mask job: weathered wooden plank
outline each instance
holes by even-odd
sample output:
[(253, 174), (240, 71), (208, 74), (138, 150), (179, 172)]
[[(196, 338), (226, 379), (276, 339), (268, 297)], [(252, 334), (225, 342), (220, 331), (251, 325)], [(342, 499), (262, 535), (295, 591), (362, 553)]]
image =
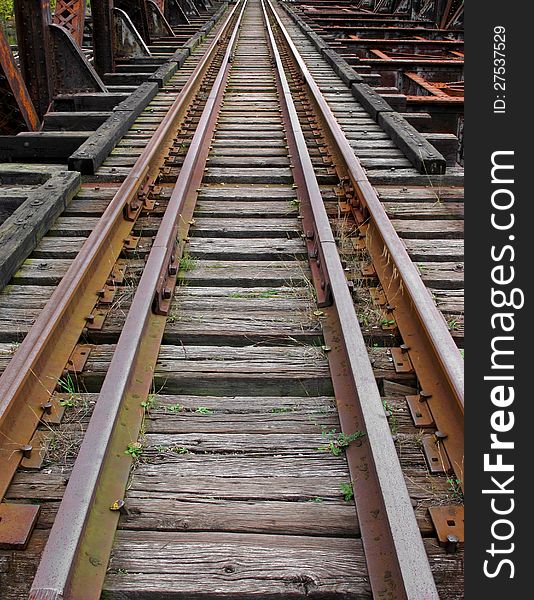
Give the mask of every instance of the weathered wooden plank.
[(427, 202), (425, 201), (438, 202), (459, 201), (464, 199), (464, 187), (442, 186), (431, 186), (427, 181), (425, 186), (418, 187), (414, 186), (376, 185), (375, 189), (383, 202)]
[[(6, 284), (32, 251), (54, 221), (75, 194), (80, 184), (80, 174), (65, 171), (52, 174), (49, 180), (38, 188), (28, 192), (27, 200), (9, 216), (0, 227), (0, 287)], [(2, 170), (10, 172), (10, 168)]]
[(281, 201), (272, 200), (251, 202), (238, 200), (230, 201), (220, 200), (214, 201), (202, 200), (198, 201), (195, 210), (195, 216), (235, 218), (240, 217), (261, 217), (266, 218), (296, 216), (298, 213), (298, 202), (289, 200)]
[[(320, 347), (294, 345), (265, 347), (251, 345), (242, 347), (220, 346), (182, 346), (162, 346), (155, 372), (155, 387), (162, 392), (175, 394), (192, 393), (214, 395), (259, 395), (330, 395), (332, 391), (327, 362)], [(102, 345), (93, 349), (83, 374), (78, 377), (88, 391), (97, 391), (107, 370), (114, 346)], [(4, 369), (10, 357), (0, 356), (0, 369)]]
[(393, 219), (433, 220), (444, 219), (462, 220), (464, 216), (464, 204), (456, 202), (441, 202), (425, 203), (419, 202), (415, 203), (409, 202), (384, 202), (384, 207), (389, 217)]
[(274, 262), (258, 261), (225, 261), (197, 260), (193, 270), (179, 273), (179, 279), (194, 285), (219, 285), (266, 287), (289, 286), (301, 287), (307, 285), (307, 279), (308, 268), (307, 263), (296, 261), (278, 261)]
[(0, 136), (0, 161), (36, 161), (41, 162), (45, 159), (66, 162), (69, 156), (79, 148), (90, 136), (90, 131), (59, 131), (49, 132), (40, 131), (22, 133), (15, 136)]
[(259, 238), (265, 239), (272, 238), (300, 237), (301, 231), (301, 226), (296, 216), (284, 218), (244, 218), (234, 214), (232, 218), (224, 217), (220, 218), (200, 217), (195, 216), (194, 223), (190, 230), (192, 236), (221, 238), (228, 237)]
[(464, 221), (452, 219), (440, 220), (433, 220), (429, 219), (421, 220), (391, 219), (391, 222), (398, 234), (401, 238), (420, 239), (463, 239), (464, 235)]
[(432, 291), (433, 298), (435, 299), (437, 305), (442, 312), (446, 314), (448, 313), (453, 314), (462, 314), (464, 309), (464, 289), (451, 290), (434, 288)]
[(417, 239), (404, 239), (404, 243), (412, 260), (418, 262), (422, 262), (429, 261), (433, 262), (444, 261), (450, 261), (463, 262), (464, 258), (464, 240), (454, 239), (441, 240), (439, 239), (425, 240)]
[[(265, 167), (249, 168), (236, 168), (208, 167), (203, 180), (208, 183), (223, 183), (227, 184), (246, 183), (293, 183), (293, 176), (290, 168), (269, 168)], [(244, 132), (247, 136), (249, 133)]]
[(43, 307), (53, 293), (53, 288), (48, 287), (25, 285), (17, 285), (7, 284), (0, 292), (0, 308), (4, 309), (11, 308), (18, 306), (22, 306), (28, 309), (38, 309)]
[(141, 112), (145, 109), (158, 90), (158, 83), (154, 82), (141, 83), (137, 90), (115, 108), (113, 114), (69, 157), (69, 167), (86, 174), (93, 174), (106, 158), (111, 150), (132, 125)]
[(439, 191), (445, 187), (454, 186), (463, 186), (464, 182), (464, 171), (460, 168), (451, 167), (443, 174), (421, 174), (415, 169), (402, 169), (393, 171), (389, 170), (388, 171), (374, 170), (368, 174), (368, 178), (373, 185), (393, 185), (401, 187), (408, 186), (428, 186), (433, 188), (439, 196)]
[(123, 597), (134, 598), (140, 590), (165, 597), (196, 599), (216, 594), (229, 599), (240, 598), (303, 598), (311, 594), (326, 599), (344, 597), (371, 598), (361, 542), (353, 539), (337, 539), (296, 536), (185, 533), (177, 538), (175, 534), (163, 532), (139, 532), (119, 531), (117, 535), (112, 572), (108, 572), (102, 598), (115, 598), (115, 591)]
[(252, 186), (247, 184), (240, 186), (225, 186), (203, 185), (199, 193), (199, 201), (207, 200), (240, 201), (254, 202), (258, 201), (262, 202), (271, 200), (275, 201), (284, 200), (294, 200), (296, 197), (296, 191), (289, 186), (284, 187), (273, 185)]
[(253, 167), (269, 168), (278, 167), (289, 167), (289, 160), (287, 155), (282, 157), (270, 156), (265, 157), (256, 155), (254, 156), (222, 156), (218, 155), (208, 159), (207, 164), (208, 167), (236, 168), (249, 169)]
[(464, 272), (462, 263), (436, 262), (421, 262), (416, 264), (424, 283), (429, 287), (433, 288), (435, 287), (443, 289), (463, 289), (464, 285)]
[(151, 497), (148, 503), (145, 498), (128, 497), (129, 515), (121, 518), (120, 529), (139, 530), (174, 530), (178, 536), (183, 531), (193, 532), (200, 531), (247, 533), (260, 533), (294, 535), (309, 535), (335, 537), (355, 537), (359, 532), (354, 506), (339, 500), (325, 500), (319, 496), (306, 502), (260, 501), (233, 501), (202, 498), (198, 502), (178, 501), (171, 499)]

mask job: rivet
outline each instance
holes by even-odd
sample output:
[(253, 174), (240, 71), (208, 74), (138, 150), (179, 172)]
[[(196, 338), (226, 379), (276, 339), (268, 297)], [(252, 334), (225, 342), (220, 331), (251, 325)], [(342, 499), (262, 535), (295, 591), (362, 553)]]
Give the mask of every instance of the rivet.
[(46, 401), (48, 402), (45, 402), (40, 405), (42, 410), (47, 414), (50, 415), (52, 412), (53, 405), (51, 401)]
[(419, 398), (420, 402), (425, 402), (429, 400), (432, 396), (433, 395), (423, 390), (422, 389), (419, 393)]
[(20, 447), (20, 451), (25, 459), (30, 459), (33, 448), (30, 444), (27, 444)]
[(450, 534), (447, 535), (447, 540), (445, 548), (447, 554), (451, 554), (456, 552), (458, 547), (459, 539), (456, 535)]
[(111, 512), (112, 511), (117, 511), (125, 515), (129, 515), (129, 512), (123, 499), (119, 499), (114, 502), (110, 507)]

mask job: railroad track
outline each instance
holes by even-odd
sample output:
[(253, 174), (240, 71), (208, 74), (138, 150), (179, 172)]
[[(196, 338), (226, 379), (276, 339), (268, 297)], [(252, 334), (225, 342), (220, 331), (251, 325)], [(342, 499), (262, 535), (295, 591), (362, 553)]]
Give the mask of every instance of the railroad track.
[(462, 540), (436, 526), (438, 519), (458, 520), (463, 481), (463, 407), (461, 358), (445, 323), (371, 184), (394, 196), (400, 183), (387, 179), (386, 170), (396, 165), (394, 179), (411, 182), (410, 195), (423, 195), (411, 162), (385, 143), (381, 161), (360, 163), (338, 124), (346, 111), (372, 133), (363, 109), (348, 107), (341, 82), (320, 63), (309, 69), (313, 57), (283, 12), (268, 1), (250, 0), (233, 5), (176, 98), (157, 98), (163, 119), (145, 114), (70, 206), (77, 216), (61, 218), (2, 294), (2, 307), (11, 307), (16, 298), (27, 298), (36, 320), (16, 348), (3, 332), (4, 370), (0, 383), (3, 526), (13, 518), (13, 536), (32, 530), (26, 550), (1, 551), (7, 599), (30, 598), (121, 598), (130, 597), (229, 598), (321, 596), (327, 598), (461, 598)]

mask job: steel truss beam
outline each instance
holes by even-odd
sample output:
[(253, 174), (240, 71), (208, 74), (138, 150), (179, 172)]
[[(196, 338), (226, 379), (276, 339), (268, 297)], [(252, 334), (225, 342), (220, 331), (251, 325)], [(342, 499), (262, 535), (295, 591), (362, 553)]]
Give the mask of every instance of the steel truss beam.
[(86, 9), (86, 0), (57, 0), (56, 6), (53, 18), (53, 23), (62, 26), (68, 31), (79, 46), (82, 46)]

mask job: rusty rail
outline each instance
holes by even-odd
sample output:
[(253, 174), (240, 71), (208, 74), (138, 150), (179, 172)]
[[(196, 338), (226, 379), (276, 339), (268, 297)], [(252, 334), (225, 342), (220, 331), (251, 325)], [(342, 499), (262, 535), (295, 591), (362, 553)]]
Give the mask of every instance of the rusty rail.
[(239, 3), (240, 10), (221, 66), (192, 140), (140, 280), (71, 475), (39, 565), (30, 594), (32, 600), (59, 598), (66, 600), (97, 600), (100, 596), (118, 520), (118, 508), (124, 505), (123, 495), (127, 485), (132, 459), (123, 452), (129, 443), (136, 442), (144, 416), (143, 402), (149, 394), (166, 321), (162, 298), (169, 305), (176, 282), (177, 266), (189, 228), (211, 141), (231, 65), (231, 57), (247, 0)]
[[(352, 444), (347, 450), (347, 457), (365, 552), (370, 581), (374, 596), (408, 600), (429, 600), (438, 598), (437, 592), (393, 440), (348, 286), (312, 163), (272, 29), (270, 25), (264, 0), (262, 0), (264, 16), (277, 69), (278, 83), (298, 195), (301, 202), (303, 223), (310, 261), (319, 300), (323, 298), (323, 305), (331, 304), (331, 308), (325, 308), (326, 317), (323, 327), (326, 343), (331, 347), (328, 357), (342, 429), (347, 436), (361, 430), (366, 434), (359, 444)], [(274, 17), (278, 17), (270, 1), (266, 0)], [(282, 32), (282, 23), (277, 19), (278, 30)], [(367, 474), (366, 479), (360, 476), (364, 470)]]
[(331, 110), (270, 1), (269, 5), (288, 49), (303, 79), (310, 98), (320, 119), (321, 129), (327, 138), (337, 171), (350, 185), (354, 195), (352, 208), (365, 216), (363, 224), (367, 225), (367, 246), (389, 302), (394, 309), (395, 318), (406, 345), (405, 349), (414, 367), (421, 385), (421, 399), (429, 409), (439, 434), (436, 439), (438, 450), (444, 449), (460, 486), (464, 485), (463, 461), (464, 457), (464, 381), (463, 360), (442, 316), (424, 284), (403, 243), (396, 232), (354, 152)]
[(189, 103), (193, 97), (218, 49), (219, 43), (226, 34), (237, 7), (235, 5), (156, 131), (122, 184), (43, 310), (38, 317), (0, 378), (0, 498), (4, 497), (11, 480), (43, 414), (46, 406), (86, 323), (86, 319), (93, 309), (123, 246), (124, 239), (128, 236), (143, 206), (143, 194), (147, 192), (151, 183), (156, 180), (166, 147), (172, 142), (173, 135)]

